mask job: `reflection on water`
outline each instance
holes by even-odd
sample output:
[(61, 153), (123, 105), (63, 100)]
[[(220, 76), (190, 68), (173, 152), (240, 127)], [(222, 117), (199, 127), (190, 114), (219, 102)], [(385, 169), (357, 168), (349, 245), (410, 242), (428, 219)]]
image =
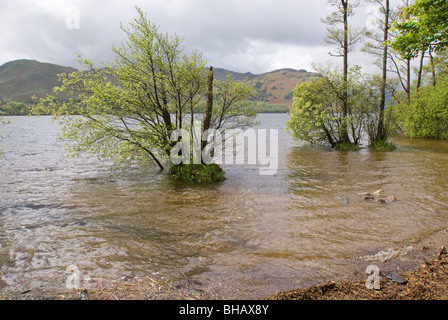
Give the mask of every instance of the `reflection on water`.
[[(148, 276), (172, 280), (180, 279), (185, 275), (205, 285), (224, 284), (230, 288), (228, 294), (234, 298), (258, 297), (281, 290), (318, 283), (345, 272), (347, 267), (358, 257), (372, 256), (379, 252), (416, 245), (429, 234), (447, 227), (448, 193), (446, 186), (448, 175), (448, 143), (422, 140), (398, 139), (398, 151), (386, 153), (371, 152), (367, 149), (356, 152), (339, 152), (320, 147), (297, 146), (283, 130), (287, 115), (260, 115), (261, 128), (280, 129), (279, 170), (275, 176), (260, 176), (257, 166), (226, 165), (226, 182), (210, 185), (193, 185), (169, 181), (162, 171), (145, 169), (112, 174), (105, 164), (88, 155), (73, 159), (65, 158), (64, 142), (57, 140), (58, 127), (48, 118), (11, 118), (12, 123), (3, 129), (5, 152), (0, 158), (0, 288), (5, 291), (22, 291), (41, 287), (53, 292), (65, 292), (66, 267), (74, 264), (91, 276), (113, 279)], [(381, 188), (400, 200), (380, 205), (362, 200), (358, 193), (374, 191)]]

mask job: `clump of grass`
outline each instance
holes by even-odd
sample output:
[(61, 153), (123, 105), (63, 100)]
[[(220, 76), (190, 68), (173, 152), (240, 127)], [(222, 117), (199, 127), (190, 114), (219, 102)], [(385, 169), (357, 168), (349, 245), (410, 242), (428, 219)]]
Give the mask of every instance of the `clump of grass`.
[(387, 140), (378, 140), (376, 141), (372, 141), (369, 147), (371, 150), (380, 151), (392, 151), (396, 149), (397, 148), (395, 144), (394, 143)]
[(221, 182), (225, 180), (225, 172), (219, 165), (215, 164), (183, 164), (179, 165), (171, 165), (169, 169), (169, 174), (172, 179), (176, 180), (194, 182), (202, 183), (213, 182)]
[(342, 143), (337, 143), (334, 147), (334, 149), (342, 151), (349, 151), (351, 150), (356, 151), (360, 150), (360, 148), (358, 144), (356, 144), (349, 142), (344, 142)]

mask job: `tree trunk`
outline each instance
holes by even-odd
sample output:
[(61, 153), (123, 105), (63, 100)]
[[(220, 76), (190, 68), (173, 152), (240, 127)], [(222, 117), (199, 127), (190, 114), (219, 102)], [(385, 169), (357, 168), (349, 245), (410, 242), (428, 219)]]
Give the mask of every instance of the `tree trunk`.
[(350, 143), (350, 139), (348, 133), (347, 123), (346, 119), (348, 114), (348, 55), (349, 51), (348, 38), (348, 0), (341, 0), (343, 11), (344, 34), (343, 57), (343, 95), (342, 99), (343, 104), (341, 136), (342, 143)]
[(425, 55), (425, 51), (423, 48), (422, 51), (421, 56), (419, 70), (418, 69), (418, 74), (417, 87), (416, 89), (418, 92), (421, 86), (422, 78), (423, 67)]
[(431, 65), (432, 74), (433, 82), (433, 86), (435, 87), (437, 83), (436, 78), (436, 74), (434, 61), (433, 50), (432, 52), (433, 48), (431, 46), (429, 49), (429, 53)]
[[(210, 67), (209, 73), (208, 76), (208, 83), (207, 102), (207, 106), (206, 111), (203, 122), (203, 129), (202, 133), (210, 129), (211, 122), (213, 111), (213, 103), (214, 95), (213, 91), (214, 79), (214, 72), (213, 67)], [(207, 141), (202, 141), (201, 146), (201, 150), (205, 150), (204, 149), (207, 144)]]
[(386, 4), (384, 10), (385, 10), (384, 15), (385, 15), (384, 24), (384, 28), (383, 45), (384, 43), (383, 51), (382, 72), (381, 93), (379, 111), (379, 118), (378, 123), (376, 140), (383, 140), (387, 139), (387, 136), (384, 125), (384, 114), (386, 99), (387, 70), (388, 48), (388, 43), (387, 45), (389, 30), (390, 3), (390, 1), (386, 0)]
[(411, 90), (411, 60), (409, 57), (407, 60), (407, 90), (406, 90), (408, 102), (410, 102)]
[[(168, 100), (167, 95), (164, 84), (162, 84), (162, 89), (161, 87), (162, 95), (162, 107), (163, 107), (161, 112), (163, 121), (166, 127), (166, 134), (164, 137), (164, 142), (166, 145), (170, 145), (172, 148), (175, 144), (175, 142), (170, 141), (170, 137), (173, 130), (173, 126), (172, 122), (171, 115), (168, 110)], [(166, 152), (169, 157), (170, 155), (170, 151), (166, 148)]]

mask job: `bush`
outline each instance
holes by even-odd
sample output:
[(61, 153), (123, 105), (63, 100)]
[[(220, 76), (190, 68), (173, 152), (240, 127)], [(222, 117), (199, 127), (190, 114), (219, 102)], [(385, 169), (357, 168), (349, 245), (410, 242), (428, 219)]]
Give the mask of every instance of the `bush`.
[(214, 164), (209, 165), (203, 164), (188, 164), (174, 165), (172, 164), (169, 169), (169, 176), (175, 180), (194, 182), (221, 182), (225, 180), (225, 173), (223, 169), (218, 165)]
[(411, 95), (410, 101), (405, 100), (396, 107), (396, 116), (405, 134), (413, 138), (425, 138), (443, 140), (448, 140), (448, 77), (440, 81), (435, 87), (431, 85), (422, 88), (417, 92)]
[(14, 102), (9, 102), (4, 105), (0, 107), (0, 114), (8, 116), (27, 115), (29, 114), (29, 109), (24, 103)]
[(387, 140), (376, 140), (378, 141), (373, 141), (369, 146), (369, 147), (371, 150), (380, 151), (392, 151), (396, 149), (396, 145), (394, 143)]
[(375, 93), (370, 84), (357, 68), (352, 68), (349, 74), (347, 105), (346, 115), (344, 116), (344, 106), (342, 98), (344, 90), (344, 82), (339, 71), (328, 71), (325, 77), (301, 84), (294, 91), (294, 101), (289, 113), (289, 119), (286, 124), (289, 131), (296, 140), (303, 140), (315, 144), (328, 144), (340, 150), (356, 150), (371, 119), (369, 115), (376, 112), (377, 99)]
[(353, 143), (349, 143), (345, 142), (346, 143), (337, 143), (334, 147), (334, 149), (342, 151), (348, 151), (353, 150), (351, 151), (356, 151), (360, 150), (360, 149), (359, 145)]

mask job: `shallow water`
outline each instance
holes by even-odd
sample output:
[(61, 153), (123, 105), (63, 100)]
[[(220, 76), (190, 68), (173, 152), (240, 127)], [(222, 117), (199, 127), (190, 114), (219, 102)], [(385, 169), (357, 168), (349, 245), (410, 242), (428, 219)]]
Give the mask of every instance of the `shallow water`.
[[(432, 234), (446, 228), (448, 224), (448, 143), (424, 140), (397, 139), (398, 150), (386, 153), (372, 152), (366, 149), (356, 152), (339, 152), (321, 147), (310, 147), (297, 144), (284, 132), (285, 114), (260, 115), (261, 128), (279, 129), (279, 169), (274, 176), (261, 176), (256, 165), (224, 165), (227, 178), (226, 182), (210, 185), (193, 185), (173, 182), (156, 169), (129, 170), (122, 173), (111, 173), (107, 164), (87, 155), (77, 158), (67, 158), (63, 141), (57, 140), (58, 126), (48, 117), (11, 117), (11, 124), (2, 128), (4, 152), (0, 159), (0, 289), (5, 292), (21, 292), (34, 289), (44, 289), (50, 292), (64, 292), (68, 266), (76, 265), (85, 276), (112, 279), (149, 276), (157, 279), (176, 280), (186, 276), (229, 297), (236, 298), (258, 297), (281, 290), (318, 283), (343, 274), (355, 260), (372, 261), (379, 254), (399, 254), (418, 244)], [(381, 205), (362, 200), (358, 193), (374, 191), (381, 188), (400, 199)]]

